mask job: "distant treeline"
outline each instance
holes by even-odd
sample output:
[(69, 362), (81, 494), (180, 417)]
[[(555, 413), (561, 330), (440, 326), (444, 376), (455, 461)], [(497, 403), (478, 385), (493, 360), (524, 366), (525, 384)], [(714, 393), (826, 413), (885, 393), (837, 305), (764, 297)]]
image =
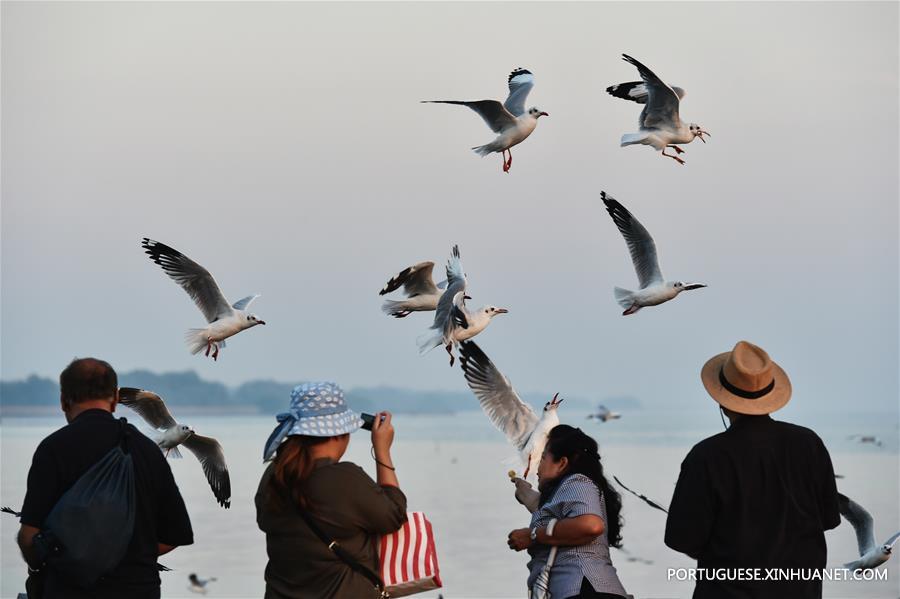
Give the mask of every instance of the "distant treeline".
[[(230, 388), (221, 383), (203, 380), (193, 371), (158, 374), (143, 369), (120, 374), (119, 385), (153, 390), (173, 406), (212, 407), (245, 411), (249, 408), (264, 413), (275, 413), (284, 411), (288, 404), (291, 389), (298, 383), (283, 383), (270, 380), (258, 380), (247, 382), (235, 388)], [(398, 413), (440, 414), (478, 409), (478, 402), (470, 391), (424, 391), (382, 386), (353, 388), (346, 391), (346, 401), (355, 411), (372, 412), (383, 409)], [(33, 408), (55, 407), (59, 405), (58, 381), (33, 375), (22, 381), (0, 381), (0, 407)], [(569, 404), (576, 409), (589, 411), (599, 402), (613, 410), (640, 410), (640, 401), (631, 397), (607, 397), (597, 401), (563, 395)], [(524, 400), (539, 408), (549, 399), (548, 394), (524, 394)]]

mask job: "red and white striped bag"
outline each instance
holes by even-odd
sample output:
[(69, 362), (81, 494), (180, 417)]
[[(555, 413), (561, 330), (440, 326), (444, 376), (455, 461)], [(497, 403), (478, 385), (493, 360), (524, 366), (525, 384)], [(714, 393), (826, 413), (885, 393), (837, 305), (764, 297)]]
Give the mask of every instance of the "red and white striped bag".
[(382, 578), (385, 584), (385, 589), (391, 597), (400, 597), (442, 587), (439, 571), (433, 531), (430, 523), (422, 512), (409, 512), (407, 522), (395, 533), (382, 536), (378, 550)]

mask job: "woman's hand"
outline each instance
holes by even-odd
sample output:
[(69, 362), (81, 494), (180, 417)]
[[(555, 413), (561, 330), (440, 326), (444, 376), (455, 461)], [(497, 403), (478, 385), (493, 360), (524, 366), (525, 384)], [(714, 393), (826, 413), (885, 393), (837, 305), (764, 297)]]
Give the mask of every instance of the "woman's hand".
[(524, 528), (522, 529), (517, 529), (510, 532), (508, 536), (508, 545), (512, 550), (521, 551), (530, 547), (532, 543), (529, 528)]
[(390, 448), (392, 444), (394, 436), (394, 429), (391, 420), (391, 412), (384, 411), (376, 414), (374, 420), (371, 433), (371, 441), (375, 453), (376, 459), (389, 458)]

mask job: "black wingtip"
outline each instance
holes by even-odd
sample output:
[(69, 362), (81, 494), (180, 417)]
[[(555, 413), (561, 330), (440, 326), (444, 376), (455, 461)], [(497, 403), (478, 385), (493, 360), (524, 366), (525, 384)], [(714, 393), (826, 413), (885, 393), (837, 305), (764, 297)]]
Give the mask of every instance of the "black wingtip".
[(512, 81), (512, 79), (518, 76), (523, 75), (532, 75), (534, 74), (530, 71), (522, 67), (518, 67), (513, 70), (510, 74), (508, 78), (508, 83)]

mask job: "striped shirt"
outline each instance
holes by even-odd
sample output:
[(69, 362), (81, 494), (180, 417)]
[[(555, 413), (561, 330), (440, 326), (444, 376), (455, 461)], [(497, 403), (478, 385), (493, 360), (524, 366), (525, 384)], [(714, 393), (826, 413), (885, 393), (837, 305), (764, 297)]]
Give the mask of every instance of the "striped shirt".
[[(588, 580), (595, 591), (626, 596), (626, 592), (619, 580), (610, 558), (607, 531), (586, 545), (567, 547), (560, 546), (550, 573), (550, 591), (552, 597), (562, 599), (579, 595), (584, 577)], [(548, 501), (533, 513), (530, 528), (545, 527), (553, 517), (559, 520), (589, 514), (599, 516), (605, 524), (607, 520), (605, 498), (601, 497), (598, 488), (591, 479), (581, 474), (573, 474), (564, 479)], [(541, 570), (547, 562), (550, 547), (546, 545), (534, 545), (528, 550), (531, 557), (528, 566), (530, 572), (527, 588), (531, 589)]]

